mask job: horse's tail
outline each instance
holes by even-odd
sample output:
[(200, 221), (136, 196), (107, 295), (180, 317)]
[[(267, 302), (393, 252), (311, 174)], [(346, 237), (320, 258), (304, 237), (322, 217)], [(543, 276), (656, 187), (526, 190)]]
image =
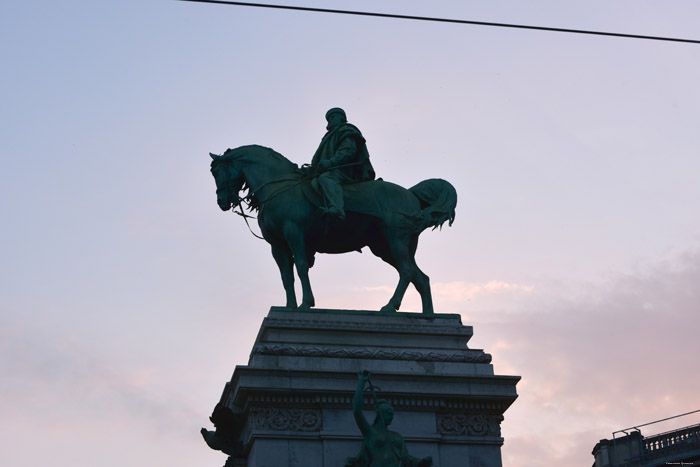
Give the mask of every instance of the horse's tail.
[(427, 179), (408, 189), (419, 199), (422, 211), (422, 225), (420, 231), (430, 227), (436, 228), (441, 227), (444, 222), (448, 221), (448, 225), (451, 226), (455, 218), (455, 210), (457, 202), (457, 194), (455, 188), (447, 181), (440, 179)]

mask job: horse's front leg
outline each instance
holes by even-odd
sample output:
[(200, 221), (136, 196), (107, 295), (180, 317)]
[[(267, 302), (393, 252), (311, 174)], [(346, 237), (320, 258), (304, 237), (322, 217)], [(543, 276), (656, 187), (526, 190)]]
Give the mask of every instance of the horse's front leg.
[(299, 307), (301, 309), (308, 309), (315, 306), (315, 301), (310, 284), (309, 275), (309, 265), (306, 252), (306, 248), (301, 230), (298, 230), (287, 235), (289, 247), (292, 253), (297, 271), (302, 288), (302, 301)]
[(293, 309), (297, 307), (296, 297), (294, 287), (294, 279), (292, 253), (285, 244), (271, 244), (272, 254), (279, 268), (286, 295), (286, 307)]

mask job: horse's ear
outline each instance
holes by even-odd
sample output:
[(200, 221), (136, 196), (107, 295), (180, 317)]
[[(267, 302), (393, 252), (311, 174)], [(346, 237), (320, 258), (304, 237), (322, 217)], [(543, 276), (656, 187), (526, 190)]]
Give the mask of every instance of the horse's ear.
[(221, 157), (217, 155), (212, 153), (209, 153), (209, 154), (213, 160), (217, 160), (218, 157)]

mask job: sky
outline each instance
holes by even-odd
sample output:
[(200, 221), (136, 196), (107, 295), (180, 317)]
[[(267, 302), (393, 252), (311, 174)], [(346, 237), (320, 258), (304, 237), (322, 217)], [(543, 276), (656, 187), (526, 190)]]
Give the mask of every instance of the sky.
[[(261, 321), (271, 306), (285, 303), (281, 281), (267, 244), (253, 237), (239, 218), (218, 209), (208, 154), (247, 144), (270, 146), (298, 164), (309, 162), (325, 130), (325, 110), (339, 105), (364, 133), (377, 176), (407, 187), (429, 177), (447, 178), (459, 195), (455, 225), (422, 234), (416, 261), (431, 278), (436, 312), (459, 314), (475, 330), (470, 346), (491, 353), (496, 374), (521, 375), (517, 400), (505, 414), (503, 457), (505, 467), (589, 466), (593, 445), (618, 430), (699, 409), (700, 299), (700, 153), (700, 45), (473, 26), (295, 12), (159, 0), (34, 0), (0, 5), (1, 102), (0, 109), (0, 312), (0, 464), (8, 466), (222, 466), (225, 456), (206, 447), (199, 434), (236, 365), (245, 365)], [(692, 1), (398, 1), (278, 1), (284, 4), (699, 39), (700, 2)], [(379, 309), (388, 299), (397, 281), (395, 271), (368, 253), (318, 256), (310, 275), (318, 308)], [(645, 436), (700, 422), (696, 415), (642, 428)], [(419, 295), (410, 287), (401, 311), (420, 311)]]

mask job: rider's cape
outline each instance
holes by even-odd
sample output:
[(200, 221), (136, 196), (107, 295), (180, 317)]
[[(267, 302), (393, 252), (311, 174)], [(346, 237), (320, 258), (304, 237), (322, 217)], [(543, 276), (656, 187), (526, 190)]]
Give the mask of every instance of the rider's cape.
[(354, 160), (350, 161), (339, 161), (338, 165), (343, 165), (349, 163), (353, 163), (354, 165), (338, 169), (349, 179), (358, 182), (372, 180), (375, 178), (375, 173), (369, 159), (369, 154), (366, 145), (366, 141), (358, 128), (351, 124), (345, 123), (339, 127), (326, 133), (312, 159), (311, 166), (315, 169), (322, 160), (329, 160), (335, 156), (335, 152), (345, 138), (352, 138), (355, 142), (357, 146), (357, 153)]

